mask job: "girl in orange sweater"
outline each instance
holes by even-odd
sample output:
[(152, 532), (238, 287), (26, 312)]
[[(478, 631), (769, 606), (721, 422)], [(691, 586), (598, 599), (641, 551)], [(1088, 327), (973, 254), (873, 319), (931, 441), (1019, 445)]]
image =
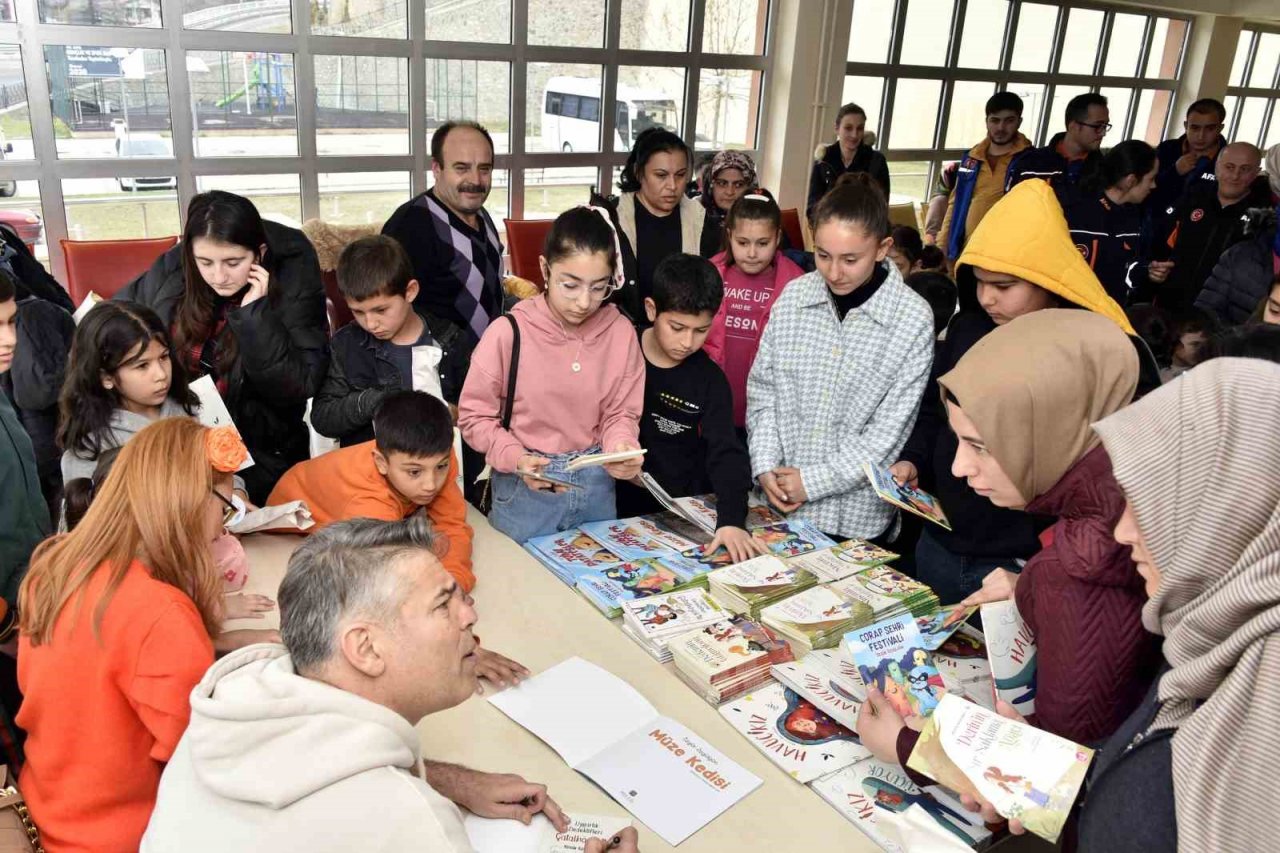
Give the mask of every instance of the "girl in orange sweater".
[(208, 546), (221, 532), (231, 504), (232, 474), (248, 452), (230, 427), (211, 430), (188, 418), (167, 418), (146, 427), (124, 447), (103, 487), (74, 532), (44, 542), (36, 551), (19, 594), (20, 628), (18, 677), (25, 699), (16, 722), (27, 731), (27, 761), (19, 782), (48, 853), (136, 851), (153, 807), (161, 773), (189, 719), (189, 694), (214, 659), (212, 637), (221, 630), (223, 588)]

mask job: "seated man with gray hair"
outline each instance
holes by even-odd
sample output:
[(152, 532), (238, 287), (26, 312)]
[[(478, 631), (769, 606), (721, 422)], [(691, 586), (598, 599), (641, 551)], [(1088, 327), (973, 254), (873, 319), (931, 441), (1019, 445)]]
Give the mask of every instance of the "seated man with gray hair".
[[(164, 773), (155, 808), (140, 850), (192, 853), (234, 850), (307, 851), (471, 851), (459, 806), (483, 816), (529, 821), (540, 811), (561, 831), (568, 820), (543, 786), (514, 775), (491, 774), (423, 759), (416, 725), (428, 715), (458, 705), (476, 692), (474, 625), (477, 617), (470, 601), (434, 554), (432, 533), (420, 517), (398, 522), (357, 519), (334, 524), (306, 540), (293, 554), (278, 595), (283, 643), (249, 646), (215, 663), (191, 695), (191, 721)], [(635, 850), (634, 830), (630, 830), (614, 850)], [(606, 850), (603, 840), (593, 840), (588, 851)]]

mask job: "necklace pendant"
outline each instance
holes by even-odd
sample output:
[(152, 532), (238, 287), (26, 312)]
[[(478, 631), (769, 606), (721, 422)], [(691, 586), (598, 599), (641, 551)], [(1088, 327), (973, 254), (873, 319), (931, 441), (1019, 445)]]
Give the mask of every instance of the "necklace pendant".
[(581, 365), (579, 361), (575, 361), (570, 365), (573, 372), (577, 373), (581, 371)]

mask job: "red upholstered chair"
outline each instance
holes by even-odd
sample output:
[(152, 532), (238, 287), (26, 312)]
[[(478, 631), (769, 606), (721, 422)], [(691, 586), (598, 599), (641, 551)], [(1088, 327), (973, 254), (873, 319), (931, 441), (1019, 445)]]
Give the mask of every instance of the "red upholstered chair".
[(806, 249), (806, 245), (803, 230), (797, 208), (781, 209), (782, 228), (788, 239), (792, 248), (802, 251)]
[(344, 297), (339, 289), (336, 270), (323, 270), (321, 276), (330, 318), (330, 332), (331, 336), (353, 319), (353, 315)]
[(546, 237), (554, 221), (549, 219), (529, 220), (504, 219), (511, 265), (510, 271), (513, 275), (529, 280), (538, 286), (539, 290), (545, 290), (546, 283), (543, 277), (538, 259), (542, 252)]
[(74, 303), (78, 306), (91, 290), (103, 299), (109, 299), (124, 286), (148, 270), (157, 258), (177, 244), (177, 236), (127, 240), (79, 241), (63, 239), (60, 242), (66, 265), (67, 288)]

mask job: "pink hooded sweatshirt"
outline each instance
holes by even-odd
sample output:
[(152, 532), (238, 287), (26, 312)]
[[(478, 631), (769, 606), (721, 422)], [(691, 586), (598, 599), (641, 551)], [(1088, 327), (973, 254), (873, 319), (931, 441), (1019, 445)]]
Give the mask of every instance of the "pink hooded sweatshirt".
[(748, 276), (736, 265), (728, 265), (727, 252), (722, 252), (710, 259), (724, 280), (725, 295), (704, 344), (704, 350), (724, 371), (731, 386), (735, 426), (745, 426), (746, 383), (774, 302), (787, 283), (804, 274), (800, 267), (778, 250), (772, 264), (758, 274)]
[[(520, 326), (521, 347), (510, 431), (501, 429), (501, 410), (506, 391), (513, 330), (505, 318), (491, 323), (474, 351), (459, 402), (458, 425), (467, 444), (485, 455), (487, 461), (496, 471), (513, 473), (521, 456), (531, 451), (552, 455), (585, 450), (597, 444), (607, 451), (623, 442), (639, 447), (639, 420), (643, 411), (645, 367), (635, 328), (613, 305), (605, 304), (577, 328), (563, 327), (551, 313), (544, 295), (520, 301), (510, 312)], [(571, 365), (578, 362), (582, 370), (575, 372)]]

